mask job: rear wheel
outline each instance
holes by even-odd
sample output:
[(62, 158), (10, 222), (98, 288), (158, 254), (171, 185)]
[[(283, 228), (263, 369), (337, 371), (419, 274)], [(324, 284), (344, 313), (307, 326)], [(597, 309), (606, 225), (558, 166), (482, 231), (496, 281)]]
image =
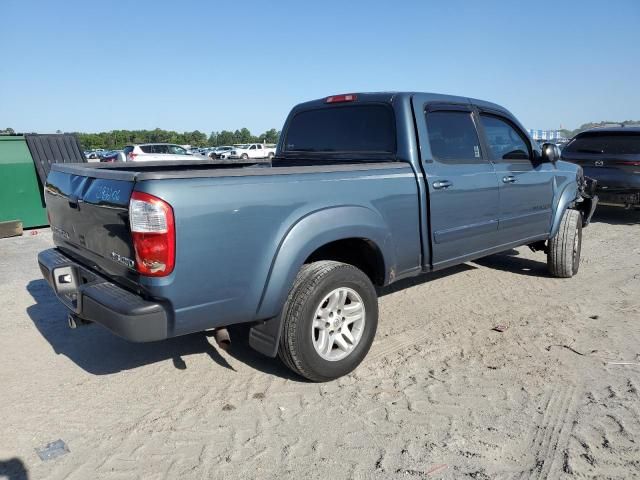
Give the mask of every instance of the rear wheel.
[(377, 328), (378, 308), (376, 291), (369, 278), (359, 269), (351, 265), (333, 261), (322, 261), (303, 266), (299, 273), (283, 310), (283, 323), (278, 355), (288, 367), (305, 378), (319, 382), (331, 380), (347, 374), (360, 364), (370, 349)]
[(578, 210), (568, 209), (564, 212), (558, 232), (549, 242), (547, 258), (549, 272), (554, 276), (561, 278), (569, 278), (575, 275), (579, 269), (581, 251), (582, 233), (582, 215)]
[(274, 153), (273, 152), (269, 152), (268, 157), (269, 160), (272, 160), (274, 156)]

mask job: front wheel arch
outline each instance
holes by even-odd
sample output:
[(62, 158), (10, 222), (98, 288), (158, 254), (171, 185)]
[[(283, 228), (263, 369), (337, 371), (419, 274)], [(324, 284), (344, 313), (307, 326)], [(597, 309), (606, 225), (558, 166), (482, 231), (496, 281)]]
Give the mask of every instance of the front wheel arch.
[(579, 197), (578, 188), (577, 184), (571, 183), (566, 186), (558, 196), (558, 200), (555, 206), (552, 221), (549, 239), (552, 239), (557, 234), (564, 215), (566, 210), (572, 207)]

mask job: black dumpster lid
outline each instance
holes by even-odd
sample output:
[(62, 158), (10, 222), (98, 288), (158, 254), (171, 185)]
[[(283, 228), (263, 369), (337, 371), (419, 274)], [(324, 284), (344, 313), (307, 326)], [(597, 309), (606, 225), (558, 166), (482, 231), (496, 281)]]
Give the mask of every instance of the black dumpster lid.
[(53, 163), (84, 163), (87, 161), (82, 151), (76, 136), (71, 134), (25, 134), (24, 136), (29, 150), (33, 159), (39, 177), (43, 186)]

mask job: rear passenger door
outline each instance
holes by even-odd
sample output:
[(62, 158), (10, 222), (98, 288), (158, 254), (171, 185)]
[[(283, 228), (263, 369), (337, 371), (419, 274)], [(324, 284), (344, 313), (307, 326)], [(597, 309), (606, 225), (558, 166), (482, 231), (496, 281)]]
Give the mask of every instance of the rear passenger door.
[(442, 268), (480, 256), (495, 245), (498, 226), (499, 195), (498, 182), (492, 163), (488, 160), (480, 142), (472, 109), (469, 104), (420, 104), (420, 95), (413, 98), (415, 112), (422, 111), (421, 115), (416, 114), (423, 167), (428, 185), (432, 252), (432, 262), (435, 269)]
[(553, 192), (553, 165), (538, 163), (534, 158), (532, 146), (527, 136), (517, 124), (507, 116), (497, 112), (479, 109), (479, 121), (482, 134), (495, 167), (500, 186), (500, 208), (499, 223), (500, 243), (525, 242), (550, 233)]

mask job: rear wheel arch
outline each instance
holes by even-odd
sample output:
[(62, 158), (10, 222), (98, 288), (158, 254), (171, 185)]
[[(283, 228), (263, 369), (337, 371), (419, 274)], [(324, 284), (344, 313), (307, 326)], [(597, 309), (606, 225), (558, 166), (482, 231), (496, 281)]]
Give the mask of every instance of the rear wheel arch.
[[(266, 281), (256, 315), (257, 319), (269, 319), (253, 327), (250, 342), (255, 349), (269, 356), (275, 356), (280, 333), (280, 324), (279, 315), (288, 295), (301, 268), (307, 263), (320, 260), (338, 260), (355, 266), (363, 271), (374, 284), (383, 285), (389, 283), (389, 272), (395, 270), (395, 256), (393, 252), (391, 233), (380, 214), (366, 207), (358, 206), (339, 206), (313, 212), (302, 218), (286, 233), (279, 246)], [(347, 257), (338, 248), (347, 246), (354, 248), (360, 247), (375, 257)]]
[(395, 256), (393, 252), (391, 232), (380, 214), (366, 207), (360, 206), (338, 206), (315, 211), (298, 220), (288, 231), (280, 243), (266, 281), (256, 318), (268, 318), (278, 313), (299, 270), (313, 255), (333, 242), (355, 239), (362, 239), (379, 252), (384, 266), (384, 276), (380, 285), (388, 283), (390, 270), (395, 270)]
[(326, 244), (318, 248), (311, 254), (307, 258), (303, 264), (309, 264), (320, 261), (326, 260), (330, 260), (352, 265), (366, 274), (374, 285), (382, 287), (385, 283), (385, 264), (384, 257), (378, 245), (372, 239), (357, 237), (351, 237), (337, 240)]

